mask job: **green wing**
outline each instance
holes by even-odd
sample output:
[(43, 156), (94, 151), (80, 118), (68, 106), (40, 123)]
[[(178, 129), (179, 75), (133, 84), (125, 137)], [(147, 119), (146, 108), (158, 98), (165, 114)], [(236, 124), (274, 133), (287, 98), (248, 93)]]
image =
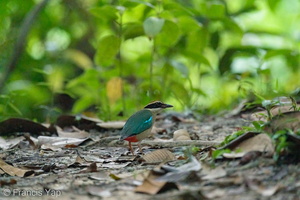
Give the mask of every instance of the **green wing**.
[(150, 110), (142, 110), (137, 112), (128, 119), (123, 128), (121, 132), (121, 138), (119, 139), (124, 139), (128, 137), (136, 135), (152, 127), (153, 123), (153, 116)]

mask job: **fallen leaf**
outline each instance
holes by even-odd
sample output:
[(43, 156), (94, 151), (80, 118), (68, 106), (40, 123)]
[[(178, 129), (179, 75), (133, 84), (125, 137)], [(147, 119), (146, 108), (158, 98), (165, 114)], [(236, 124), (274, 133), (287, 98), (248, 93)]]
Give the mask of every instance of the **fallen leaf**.
[(77, 146), (89, 138), (78, 139), (80, 138), (71, 138), (55, 137), (39, 136), (38, 138), (38, 142), (42, 149), (53, 148), (63, 148), (67, 145), (75, 145)]
[(102, 123), (102, 121), (96, 118), (90, 118), (83, 115), (74, 116), (72, 115), (63, 115), (59, 116), (56, 122), (56, 125), (63, 129), (66, 127), (70, 127), (74, 126), (81, 130), (90, 131), (88, 130), (96, 130), (101, 131), (104, 129), (98, 126), (97, 127), (97, 123)]
[(299, 111), (295, 111), (293, 112), (289, 112), (283, 113), (273, 117), (271, 121), (269, 122), (268, 126), (266, 126), (265, 130), (270, 133), (274, 133), (277, 131), (281, 130), (290, 129), (295, 132), (297, 132), (300, 128), (300, 113)]
[(169, 183), (164, 181), (159, 181), (156, 179), (160, 177), (157, 175), (152, 171), (150, 171), (149, 175), (146, 177), (141, 185), (135, 188), (135, 192), (139, 192), (153, 195), (158, 193), (163, 190), (165, 191), (167, 190), (174, 189), (178, 189), (177, 185), (173, 183)]
[(0, 180), (0, 186), (3, 187), (5, 185), (13, 185), (17, 183), (18, 182), (14, 179), (10, 179), (9, 181), (4, 180)]
[(19, 144), (19, 143), (25, 139), (23, 136), (19, 136), (21, 137), (18, 137), (10, 139), (2, 139), (4, 138), (0, 137), (0, 148), (4, 150), (6, 150), (14, 147)]
[(146, 154), (147, 155), (142, 156), (142, 159), (147, 163), (158, 163), (170, 161), (175, 160), (175, 155), (173, 153), (166, 149), (159, 149), (157, 150), (156, 150)]
[(201, 169), (201, 165), (199, 161), (193, 156), (191, 156), (189, 162), (181, 166), (176, 168), (167, 166), (162, 166), (161, 169), (168, 172), (166, 174), (156, 179), (159, 181), (177, 182), (178, 181), (183, 180), (189, 176), (192, 172), (196, 172), (200, 170)]
[(232, 150), (233, 151), (241, 151), (237, 153), (233, 152), (229, 153), (225, 153), (224, 157), (229, 158), (237, 158), (242, 157), (247, 153), (253, 151), (267, 152), (270, 155), (274, 153), (274, 146), (271, 139), (268, 135), (263, 133), (259, 134), (254, 132), (249, 132), (240, 136), (223, 147), (220, 149), (224, 149), (228, 148)]
[(244, 152), (246, 153), (252, 151), (268, 152), (272, 155), (274, 151), (274, 147), (271, 138), (266, 134), (259, 134), (242, 142), (233, 149), (233, 150), (237, 150), (240, 149)]
[(29, 143), (31, 147), (31, 148), (36, 149), (37, 147), (34, 141), (33, 141), (28, 133), (26, 133), (25, 132), (24, 137)]
[(233, 140), (231, 141), (227, 144), (219, 148), (220, 149), (231, 149), (231, 150), (235, 148), (242, 142), (246, 140), (259, 134), (261, 133), (259, 132), (247, 132), (239, 136)]
[(92, 163), (85, 169), (80, 172), (82, 173), (97, 172), (98, 170), (97, 169), (97, 165), (94, 161), (94, 163)]
[(90, 178), (95, 180), (106, 181), (108, 177), (108, 174), (107, 173), (103, 171), (98, 171), (100, 172), (94, 173), (90, 176)]
[(121, 178), (118, 176), (112, 173), (109, 174), (109, 175), (112, 179), (116, 180), (120, 180)]
[(187, 140), (191, 140), (190, 136), (186, 129), (178, 129), (180, 130), (176, 130), (174, 133), (173, 138), (174, 141)]
[(25, 132), (30, 133), (37, 136), (41, 134), (41, 133), (50, 132), (47, 127), (44, 126), (40, 124), (26, 119), (18, 118), (11, 118), (4, 121), (0, 122), (0, 135), (4, 136), (8, 136), (12, 133), (23, 133)]
[(0, 167), (3, 171), (12, 176), (15, 176), (24, 177), (32, 175), (34, 172), (35, 171), (22, 169), (15, 167), (14, 167), (8, 164), (4, 161), (1, 158), (0, 160)]
[(59, 127), (57, 127), (57, 132), (59, 137), (74, 138), (86, 138), (90, 136), (90, 133), (87, 132), (83, 130), (81, 130), (73, 126), (68, 131), (64, 130)]
[(238, 158), (242, 158), (245, 154), (245, 152), (231, 152), (229, 153), (224, 153), (221, 155), (225, 158), (232, 159)]
[(242, 165), (249, 163), (250, 161), (254, 160), (263, 154), (262, 153), (261, 151), (251, 151), (247, 153), (241, 158), (241, 159), (239, 163)]

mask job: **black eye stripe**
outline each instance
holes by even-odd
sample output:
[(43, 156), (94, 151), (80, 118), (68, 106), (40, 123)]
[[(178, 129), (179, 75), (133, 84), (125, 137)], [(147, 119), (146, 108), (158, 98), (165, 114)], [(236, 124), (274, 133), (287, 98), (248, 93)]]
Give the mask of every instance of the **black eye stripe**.
[(144, 108), (158, 108), (162, 106), (163, 105), (162, 102), (155, 102), (150, 104), (149, 104)]

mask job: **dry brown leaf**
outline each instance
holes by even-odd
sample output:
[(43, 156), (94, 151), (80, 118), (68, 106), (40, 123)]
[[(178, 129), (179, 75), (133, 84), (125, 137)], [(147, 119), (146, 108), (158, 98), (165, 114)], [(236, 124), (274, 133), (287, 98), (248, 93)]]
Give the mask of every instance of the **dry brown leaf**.
[(63, 115), (59, 116), (56, 122), (56, 125), (64, 129), (66, 127), (70, 127), (74, 126), (81, 130), (86, 130), (86, 131), (95, 129), (96, 130), (101, 130), (101, 128), (97, 126), (97, 123), (102, 123), (102, 121), (100, 119), (87, 117), (83, 115), (76, 116), (70, 115)]
[(234, 151), (242, 151), (237, 153), (236, 152), (226, 153), (222, 155), (226, 158), (239, 158), (243, 157), (246, 153), (253, 151), (267, 152), (269, 156), (270, 155), (274, 153), (274, 146), (270, 137), (266, 134), (258, 134), (254, 132), (249, 132), (242, 135), (233, 141), (221, 148), (228, 148)]
[(0, 186), (3, 187), (5, 185), (13, 185), (17, 183), (18, 182), (14, 179), (10, 179), (9, 181), (7, 180), (1, 180), (0, 182)]
[(98, 172), (97, 168), (97, 164), (95, 162), (93, 163), (92, 163), (85, 169), (80, 172), (82, 173), (97, 172)]
[(144, 179), (143, 184), (135, 188), (135, 192), (139, 192), (148, 194), (152, 194), (153, 195), (158, 193), (163, 189), (165, 190), (163, 191), (170, 189), (178, 189), (178, 188), (175, 183), (170, 183), (162, 181), (157, 181), (156, 179), (160, 177), (153, 172), (152, 170), (147, 177), (147, 178)]
[(176, 130), (174, 133), (173, 138), (174, 141), (187, 140), (191, 140), (190, 136), (186, 129), (178, 129), (180, 130)]
[(0, 167), (3, 171), (12, 176), (16, 176), (23, 177), (32, 175), (34, 172), (31, 170), (27, 170), (14, 167), (8, 164), (4, 161), (1, 158), (0, 160)]
[(272, 132), (274, 133), (279, 130), (290, 129), (295, 132), (300, 129), (300, 112), (298, 111), (293, 111), (295, 112), (290, 112), (279, 114), (281, 115), (274, 116), (270, 122), (269, 126), (266, 129), (267, 132)]
[(251, 151), (247, 153), (241, 158), (241, 159), (239, 163), (243, 165), (248, 163), (253, 160), (254, 160), (263, 154), (262, 153), (261, 151)]
[(173, 160), (175, 160), (175, 155), (173, 153), (166, 149), (160, 149), (153, 151), (149, 153), (148, 153), (142, 157), (143, 160), (148, 163), (158, 163), (165, 162)]
[(64, 130), (59, 127), (57, 127), (57, 132), (59, 137), (72, 138), (77, 138), (81, 139), (82, 138), (86, 138), (90, 136), (90, 133), (86, 132), (87, 131), (81, 130), (79, 129), (74, 126), (72, 126), (72, 130), (68, 131)]
[(8, 136), (12, 133), (16, 133), (17, 132), (22, 133), (26, 132), (30, 133), (34, 135), (40, 135), (41, 133), (50, 132), (46, 127), (40, 124), (26, 119), (18, 118), (11, 118), (4, 121), (0, 122), (0, 135), (3, 136)]
[(259, 134), (242, 142), (236, 147), (232, 150), (236, 150), (240, 149), (244, 152), (246, 153), (251, 151), (255, 151), (268, 152), (272, 155), (274, 151), (274, 147), (271, 138), (266, 134)]
[[(282, 106), (279, 106), (273, 107), (270, 111), (273, 117), (274, 116), (281, 115), (287, 113), (294, 112), (293, 109), (294, 108), (290, 105), (286, 105)], [(266, 122), (268, 121), (267, 116), (268, 115), (267, 111), (260, 111), (258, 112), (252, 113), (250, 117), (250, 120), (255, 121), (261, 121)], [(300, 105), (298, 104), (297, 104), (298, 108)]]

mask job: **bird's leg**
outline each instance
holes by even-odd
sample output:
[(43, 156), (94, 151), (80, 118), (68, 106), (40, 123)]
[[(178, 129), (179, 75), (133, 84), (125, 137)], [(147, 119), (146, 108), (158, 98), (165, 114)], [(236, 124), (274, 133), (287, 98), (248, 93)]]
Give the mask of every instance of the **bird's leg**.
[(140, 153), (142, 153), (142, 150), (140, 142), (137, 143), (139, 144), (137, 144), (139, 148)]
[(133, 156), (134, 154), (134, 152), (132, 148), (131, 142), (129, 142), (129, 148), (132, 154)]

